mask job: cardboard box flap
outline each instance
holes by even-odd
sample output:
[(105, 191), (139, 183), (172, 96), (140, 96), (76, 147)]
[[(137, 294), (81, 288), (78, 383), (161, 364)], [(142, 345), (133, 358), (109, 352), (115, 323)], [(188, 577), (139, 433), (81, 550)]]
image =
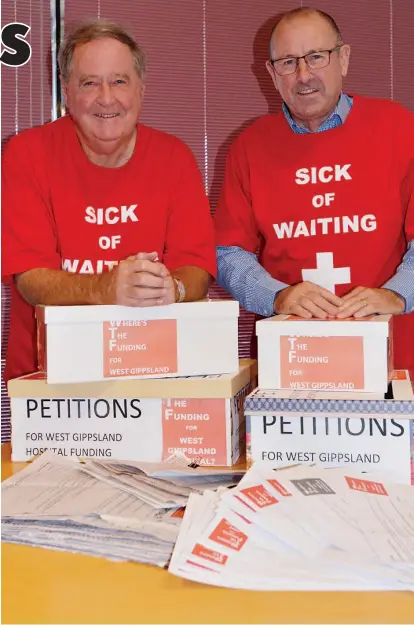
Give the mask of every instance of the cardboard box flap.
[(46, 397), (68, 398), (72, 397), (81, 398), (137, 398), (232, 398), (257, 375), (257, 364), (255, 360), (240, 360), (240, 367), (238, 372), (232, 374), (212, 375), (188, 377), (131, 380), (119, 379), (90, 383), (52, 384), (47, 384), (45, 374), (40, 371), (8, 381), (8, 393), (10, 397)]
[(111, 305), (83, 306), (36, 306), (36, 318), (46, 324), (69, 324), (111, 321), (127, 321), (157, 319), (174, 319), (199, 317), (200, 318), (239, 317), (239, 303), (232, 300), (204, 300), (195, 302), (187, 302), (165, 306), (146, 307), (146, 308)]
[(393, 396), (394, 399), (403, 400), (414, 401), (414, 388), (409, 371), (407, 370), (397, 370), (392, 373), (391, 381)]
[(306, 319), (290, 315), (274, 315), (276, 316), (265, 319), (256, 322), (256, 336), (272, 333), (277, 335), (320, 336), (351, 336), (369, 334), (376, 334), (379, 336), (389, 337), (389, 326), (393, 315), (374, 315), (370, 317), (359, 319), (351, 318), (343, 320), (329, 319), (330, 320), (310, 319)]

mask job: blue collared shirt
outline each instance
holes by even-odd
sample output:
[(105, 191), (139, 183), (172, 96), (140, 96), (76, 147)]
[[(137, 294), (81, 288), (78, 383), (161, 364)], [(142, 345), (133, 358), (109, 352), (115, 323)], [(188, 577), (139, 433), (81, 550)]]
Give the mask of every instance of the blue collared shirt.
[[(218, 270), (217, 283), (230, 293), (234, 299), (238, 300), (245, 309), (261, 316), (267, 317), (274, 314), (274, 300), (277, 293), (289, 285), (274, 278), (261, 266), (255, 254), (248, 252), (237, 246), (217, 246), (217, 260)], [(408, 244), (408, 249), (395, 275), (382, 286), (392, 290), (404, 298), (406, 304), (405, 313), (414, 311), (414, 240)], [(315, 132), (321, 132), (332, 129), (344, 123), (351, 109), (353, 102), (352, 97), (342, 93), (334, 110), (331, 114), (318, 128)], [(297, 134), (305, 134), (313, 132), (293, 119), (287, 106), (283, 104), (283, 113), (293, 132)]]
[[(315, 132), (321, 132), (332, 129), (344, 123), (351, 109), (353, 102), (352, 97), (342, 93), (334, 110), (329, 116), (318, 128)], [(293, 119), (287, 106), (283, 102), (282, 109), (286, 119), (295, 134), (312, 134), (312, 131), (297, 122)]]

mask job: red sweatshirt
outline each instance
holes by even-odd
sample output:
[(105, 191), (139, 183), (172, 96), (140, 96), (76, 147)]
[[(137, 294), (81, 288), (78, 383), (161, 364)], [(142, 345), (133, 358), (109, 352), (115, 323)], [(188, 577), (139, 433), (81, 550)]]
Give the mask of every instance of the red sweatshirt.
[(81, 148), (71, 118), (67, 116), (58, 121), (25, 131), (11, 140), (4, 151), (2, 194), (3, 228), (2, 276), (12, 284), (11, 320), (5, 379), (37, 370), (34, 311), (18, 293), (11, 276), (35, 268), (49, 268), (89, 274), (102, 272), (135, 253), (157, 251), (160, 260), (171, 270), (184, 265), (195, 265), (215, 276), (216, 267), (213, 225), (201, 176), (194, 157), (188, 147), (175, 137), (139, 124), (135, 151), (128, 163), (118, 168), (104, 168), (90, 162)]
[[(395, 273), (409, 242), (414, 239), (414, 115), (395, 102), (354, 96), (353, 106), (344, 124), (330, 131), (308, 134), (294, 134), (282, 114), (264, 116), (255, 122), (236, 139), (229, 152), (224, 187), (215, 218), (217, 246), (238, 246), (250, 252), (260, 249), (260, 262), (273, 277), (290, 285), (306, 280), (325, 286), (341, 296), (357, 286), (380, 287)], [(410, 368), (414, 373), (414, 313), (395, 317), (395, 365), (399, 368)]]

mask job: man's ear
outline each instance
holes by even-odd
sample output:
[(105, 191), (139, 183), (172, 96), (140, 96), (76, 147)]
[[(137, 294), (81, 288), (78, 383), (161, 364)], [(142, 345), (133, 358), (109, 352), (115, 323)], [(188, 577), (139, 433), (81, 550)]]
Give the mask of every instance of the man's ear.
[(61, 87), (63, 95), (65, 99), (66, 102), (67, 100), (67, 86), (65, 82), (61, 81)]
[(277, 91), (279, 91), (277, 84), (277, 82), (275, 76), (275, 71), (270, 61), (271, 60), (267, 60), (265, 66), (266, 64), (266, 68), (272, 79), (274, 85)]
[(340, 52), (340, 60), (342, 77), (346, 77), (346, 76), (348, 72), (349, 61), (351, 52), (351, 47), (347, 44), (345, 44), (341, 47)]

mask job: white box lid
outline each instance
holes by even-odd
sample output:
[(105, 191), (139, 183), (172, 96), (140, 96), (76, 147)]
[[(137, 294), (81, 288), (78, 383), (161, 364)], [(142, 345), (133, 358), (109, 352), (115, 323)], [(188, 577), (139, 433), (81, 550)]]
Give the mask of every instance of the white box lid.
[(72, 324), (122, 320), (174, 319), (179, 318), (226, 318), (239, 316), (239, 302), (232, 300), (203, 300), (196, 302), (186, 302), (164, 306), (142, 307), (135, 307), (112, 305), (57, 306), (36, 306), (36, 316), (47, 324), (55, 324), (68, 323)]
[(277, 315), (256, 322), (256, 332), (257, 336), (263, 335), (290, 336), (359, 336), (370, 334), (374, 334), (384, 337), (389, 337), (389, 325), (393, 315), (375, 315), (362, 319), (350, 319), (340, 320), (332, 319), (326, 320), (298, 318), (292, 315)]

